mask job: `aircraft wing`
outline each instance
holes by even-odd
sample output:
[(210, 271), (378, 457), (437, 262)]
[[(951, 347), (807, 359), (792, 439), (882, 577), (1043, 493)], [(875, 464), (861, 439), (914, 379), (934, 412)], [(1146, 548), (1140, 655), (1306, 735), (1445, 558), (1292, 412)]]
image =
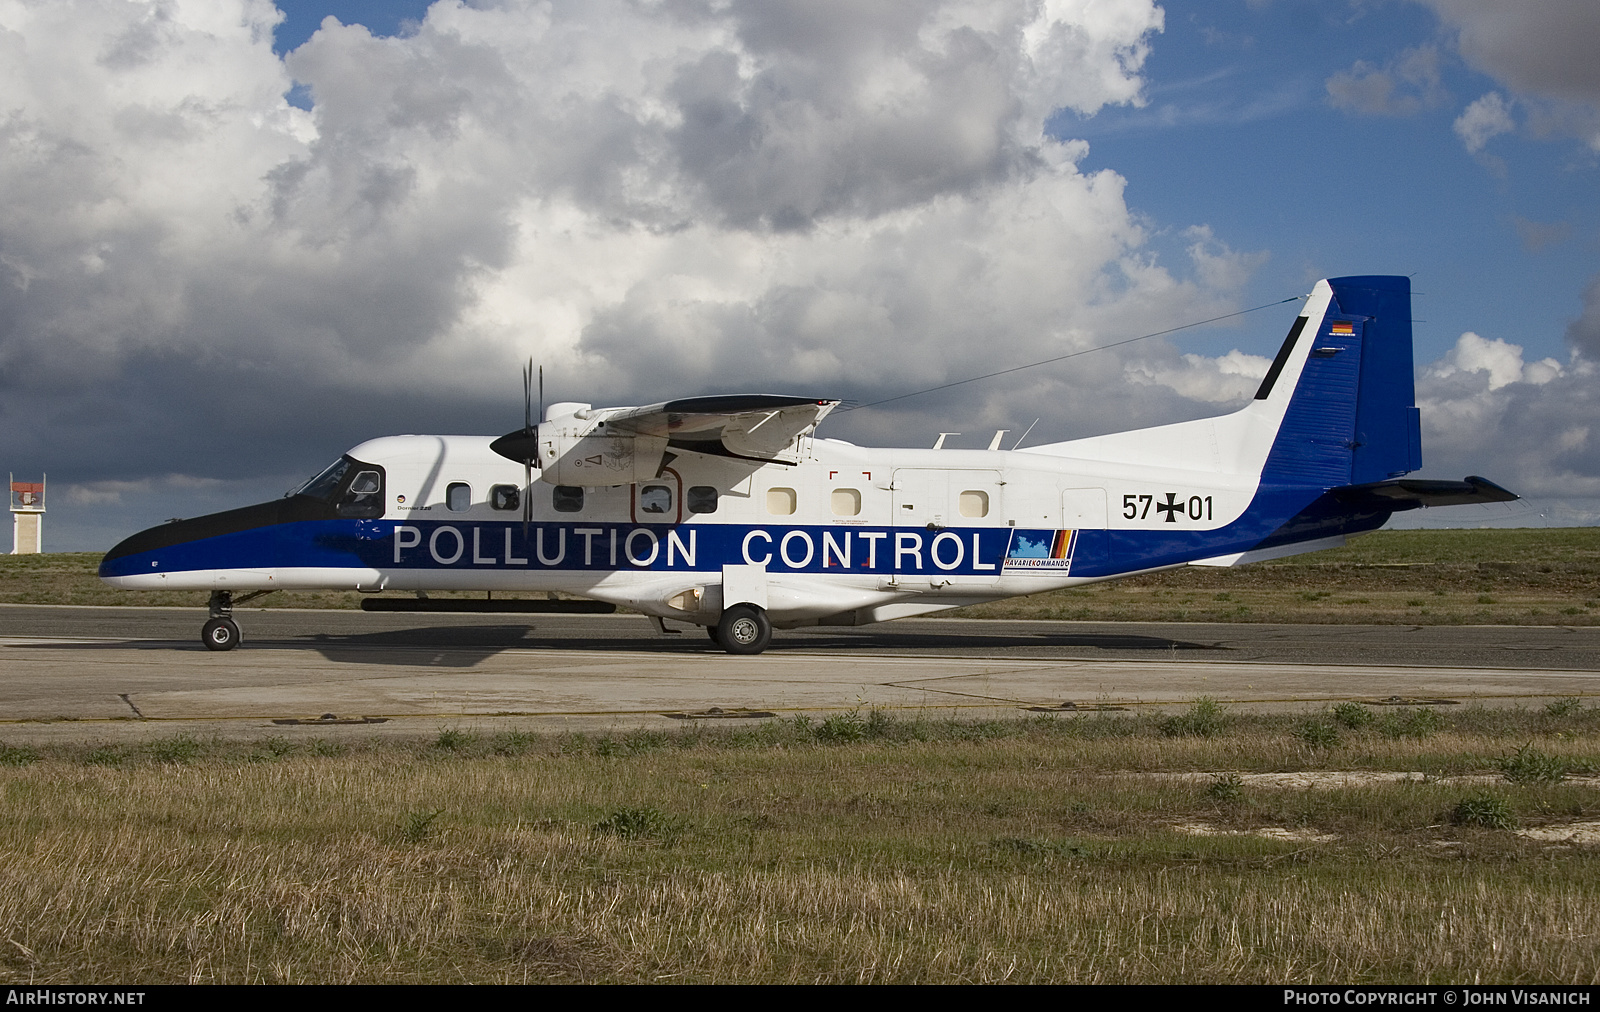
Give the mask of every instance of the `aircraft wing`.
[(670, 447), (723, 456), (769, 459), (789, 445), (800, 434), (818, 423), (840, 402), (779, 395), (720, 395), (679, 399), (625, 410), (605, 416), (606, 429), (644, 436), (666, 437)]
[(1476, 476), (1469, 476), (1461, 481), (1409, 479), (1399, 479), (1346, 487), (1334, 491), (1335, 496), (1349, 504), (1398, 511), (1412, 508), (1513, 501), (1520, 497), (1489, 480)]

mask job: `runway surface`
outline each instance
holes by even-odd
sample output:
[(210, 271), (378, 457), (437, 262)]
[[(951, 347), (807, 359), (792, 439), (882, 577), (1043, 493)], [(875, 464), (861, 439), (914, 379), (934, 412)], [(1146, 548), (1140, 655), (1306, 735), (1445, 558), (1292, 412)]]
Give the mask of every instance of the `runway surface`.
[[(778, 714), (874, 707), (976, 717), (1063, 705), (1179, 706), (1203, 694), (1249, 709), (1313, 709), (1334, 700), (1447, 700), (1524, 706), (1559, 696), (1600, 695), (1600, 628), (1329, 626), (911, 620), (869, 628), (780, 631), (767, 654), (736, 658), (714, 650), (701, 629), (664, 637), (643, 617), (383, 614), (306, 610), (238, 611), (245, 645), (230, 653), (209, 653), (197, 640), (204, 613), (193, 609), (97, 608), (4, 605), (0, 615), (0, 741), (148, 737), (184, 730), (233, 736), (427, 734), (445, 725), (591, 731), (635, 726), (678, 727), (686, 720), (740, 721), (742, 712)], [(272, 721), (325, 715), (387, 717), (383, 724), (276, 724)]]

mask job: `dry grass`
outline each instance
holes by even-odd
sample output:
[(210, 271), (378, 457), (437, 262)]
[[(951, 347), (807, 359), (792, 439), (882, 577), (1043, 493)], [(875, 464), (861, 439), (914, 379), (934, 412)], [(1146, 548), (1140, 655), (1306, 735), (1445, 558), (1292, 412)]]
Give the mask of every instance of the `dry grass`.
[[(1456, 712), (1415, 737), (1379, 720), (1315, 750), (1294, 734), (1297, 718), (1227, 714), (1211, 737), (1186, 734), (1154, 717), (1114, 715), (968, 724), (850, 715), (843, 725), (781, 720), (750, 729), (549, 738), (445, 728), (430, 742), (364, 745), (335, 756), (326, 745), (275, 738), (245, 745), (177, 738), (118, 749), (86, 743), (15, 755), (0, 770), (0, 975), (12, 981), (868, 981), (1534, 981), (1593, 982), (1600, 977), (1600, 857), (1593, 848), (1560, 846), (1450, 821), (1463, 797), (1490, 792), (1526, 827), (1595, 819), (1600, 793), (1583, 783), (1538, 781), (1469, 787), (1438, 781), (1317, 790), (1208, 791), (1204, 784), (1129, 772), (1346, 768), (1493, 773), (1517, 747), (1534, 746), (1573, 769), (1596, 769), (1600, 709)], [(1227, 830), (1294, 830), (1278, 837), (1185, 832), (1194, 822)]]
[(1094, 620), (1456, 625), (1473, 624), (1600, 625), (1600, 528), (1382, 531), (1356, 539), (1344, 548), (1232, 569), (1190, 567), (1073, 590), (965, 609), (952, 614), (965, 617)]
[[(1261, 621), (1301, 623), (1520, 624), (1589, 625), (1600, 623), (1600, 528), (1579, 529), (1382, 531), (1356, 540), (1346, 548), (1234, 569), (1186, 568), (1104, 584), (964, 609), (951, 614), (959, 617), (1063, 619), (1093, 621)], [(94, 576), (100, 557), (92, 553), (0, 557), (0, 603), (205, 606), (205, 592), (123, 592), (104, 586)], [(281, 592), (259, 599), (261, 607), (358, 608), (361, 596), (353, 592)], [(440, 597), (478, 596), (461, 593), (438, 593)]]

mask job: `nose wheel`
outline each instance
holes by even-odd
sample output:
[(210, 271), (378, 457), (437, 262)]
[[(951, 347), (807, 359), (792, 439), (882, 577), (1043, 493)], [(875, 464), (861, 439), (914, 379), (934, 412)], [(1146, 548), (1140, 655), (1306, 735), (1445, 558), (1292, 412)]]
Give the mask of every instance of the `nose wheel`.
[(240, 628), (231, 616), (233, 606), (274, 592), (274, 590), (260, 590), (245, 595), (235, 602), (231, 591), (217, 590), (211, 593), (208, 604), (210, 619), (203, 627), (201, 637), (202, 642), (209, 651), (228, 651), (238, 646), (242, 639)]
[(223, 617), (210, 619), (203, 627), (201, 640), (209, 650), (218, 651), (232, 650), (240, 643), (241, 635), (238, 625), (230, 618)]

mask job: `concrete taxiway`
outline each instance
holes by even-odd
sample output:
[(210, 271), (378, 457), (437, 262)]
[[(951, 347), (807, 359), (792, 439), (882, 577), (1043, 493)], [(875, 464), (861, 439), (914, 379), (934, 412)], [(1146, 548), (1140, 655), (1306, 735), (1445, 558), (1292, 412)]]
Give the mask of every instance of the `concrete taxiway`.
[[(819, 629), (780, 633), (770, 651), (758, 657), (732, 657), (714, 649), (698, 628), (663, 638), (646, 619), (632, 616), (470, 616), (279, 610), (238, 613), (246, 644), (231, 653), (210, 653), (197, 642), (203, 613), (188, 609), (0, 606), (0, 741), (140, 737), (187, 731), (232, 736), (430, 734), (443, 725), (585, 731), (682, 725), (685, 720), (734, 722), (746, 713), (787, 714), (873, 707), (943, 716), (1015, 714), (1062, 706), (1172, 707), (1204, 694), (1240, 707), (1311, 709), (1335, 700), (1443, 700), (1517, 706), (1557, 697), (1600, 695), (1600, 629), (1556, 627), (1387, 627), (917, 620), (861, 629)], [(273, 723), (322, 716), (388, 718), (381, 724)]]

